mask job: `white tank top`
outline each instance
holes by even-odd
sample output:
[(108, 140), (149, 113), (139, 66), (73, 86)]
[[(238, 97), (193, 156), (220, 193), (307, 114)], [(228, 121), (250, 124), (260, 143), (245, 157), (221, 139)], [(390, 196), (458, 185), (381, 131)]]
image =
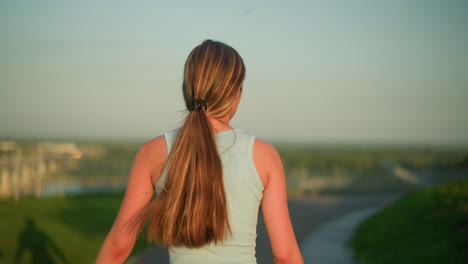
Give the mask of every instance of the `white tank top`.
[[(263, 185), (257, 171), (253, 160), (252, 151), (255, 137), (244, 132), (238, 129), (224, 131), (216, 134), (217, 147), (223, 164), (223, 177), (228, 207), (229, 222), (232, 230), (232, 236), (228, 237), (221, 243), (216, 244), (212, 243), (200, 248), (174, 247), (169, 248), (170, 259), (170, 263), (175, 264), (191, 264), (195, 263), (214, 264), (256, 264), (255, 252), (256, 240), (256, 230), (259, 206), (263, 195)], [(169, 153), (179, 130), (177, 129), (164, 134)], [(158, 185), (162, 186), (167, 178), (164, 172)]]

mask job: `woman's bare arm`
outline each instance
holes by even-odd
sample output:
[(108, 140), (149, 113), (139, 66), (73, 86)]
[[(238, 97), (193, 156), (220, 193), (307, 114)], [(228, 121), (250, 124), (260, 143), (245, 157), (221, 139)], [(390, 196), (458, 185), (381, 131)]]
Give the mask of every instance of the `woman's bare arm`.
[[(150, 201), (154, 194), (153, 183), (156, 179), (152, 179), (151, 173), (159, 172), (166, 157), (167, 150), (164, 135), (145, 143), (139, 150), (134, 160), (127, 187), (125, 195), (116, 219), (101, 248), (95, 263), (100, 263), (104, 264), (111, 263), (123, 263), (128, 257), (132, 250), (136, 240), (137, 235), (137, 230), (131, 229), (127, 224), (132, 217), (145, 205)], [(155, 177), (159, 178), (160, 174)]]
[(285, 178), (284, 171), (281, 159), (278, 153), (274, 147), (262, 141), (257, 139), (254, 144), (253, 156), (258, 171), (265, 188), (261, 205), (263, 218), (270, 242), (275, 263), (280, 264), (287, 263), (302, 264), (303, 260), (298, 246), (290, 219), (287, 201), (286, 183)]

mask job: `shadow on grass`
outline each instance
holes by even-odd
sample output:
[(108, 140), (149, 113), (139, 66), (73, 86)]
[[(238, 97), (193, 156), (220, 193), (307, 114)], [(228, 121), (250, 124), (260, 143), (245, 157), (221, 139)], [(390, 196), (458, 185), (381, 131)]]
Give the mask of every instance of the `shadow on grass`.
[[(102, 243), (105, 237), (110, 230), (114, 222), (121, 204), (124, 194), (125, 193), (97, 193), (93, 194), (79, 195), (65, 198), (68, 200), (67, 206), (54, 211), (51, 216), (65, 225), (94, 241), (98, 240), (98, 243)], [(137, 240), (131, 255), (133, 255), (140, 252), (148, 246), (146, 239), (142, 233)]]
[(62, 250), (61, 251), (52, 238), (46, 233), (38, 228), (35, 221), (31, 218), (27, 217), (25, 220), (25, 225), (19, 235), (18, 241), (18, 245), (15, 254), (14, 263), (19, 263), (21, 258), (29, 251), (31, 258), (31, 264), (39, 264), (48, 263), (52, 264), (57, 263), (69, 263), (68, 259), (67, 259)]

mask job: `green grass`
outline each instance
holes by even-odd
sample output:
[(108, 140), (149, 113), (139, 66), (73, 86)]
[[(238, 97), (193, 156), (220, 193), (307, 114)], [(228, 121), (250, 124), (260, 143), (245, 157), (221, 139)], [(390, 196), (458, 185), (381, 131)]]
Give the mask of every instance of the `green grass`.
[(408, 263), (415, 264), (422, 263), (426, 264), (433, 263), (468, 263), (468, 180), (459, 180), (411, 193), (395, 203), (369, 218), (359, 226), (349, 244), (353, 249), (360, 264), (378, 264), (397, 263), (401, 264)]
[[(106, 194), (94, 194), (71, 197), (57, 197), (41, 199), (31, 198), (23, 198), (16, 202), (12, 200), (0, 200), (0, 263), (14, 263), (15, 253), (20, 244), (34, 248), (30, 250), (24, 250), (19, 263), (31, 263), (31, 251), (38, 252), (49, 244), (48, 252), (57, 260), (61, 253), (71, 263), (92, 263), (95, 258), (104, 239), (112, 225), (123, 197), (123, 193), (108, 193)], [(146, 245), (144, 239), (139, 239), (132, 253), (139, 253)], [(21, 241), (21, 233), (25, 234)], [(57, 250), (53, 250), (55, 245)]]

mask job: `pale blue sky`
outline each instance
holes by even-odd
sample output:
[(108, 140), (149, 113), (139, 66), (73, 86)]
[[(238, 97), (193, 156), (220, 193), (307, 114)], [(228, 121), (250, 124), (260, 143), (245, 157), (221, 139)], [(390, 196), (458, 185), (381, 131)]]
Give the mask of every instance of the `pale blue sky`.
[(190, 50), (207, 38), (223, 41), (237, 49), (246, 62), (247, 72), (242, 103), (232, 124), (268, 140), (279, 141), (336, 142), (380, 142), (468, 144), (468, 1), (329, 1), (314, 1), (0, 1), (0, 138), (65, 138), (150, 139), (179, 125), (184, 115), (181, 88), (183, 64)]

